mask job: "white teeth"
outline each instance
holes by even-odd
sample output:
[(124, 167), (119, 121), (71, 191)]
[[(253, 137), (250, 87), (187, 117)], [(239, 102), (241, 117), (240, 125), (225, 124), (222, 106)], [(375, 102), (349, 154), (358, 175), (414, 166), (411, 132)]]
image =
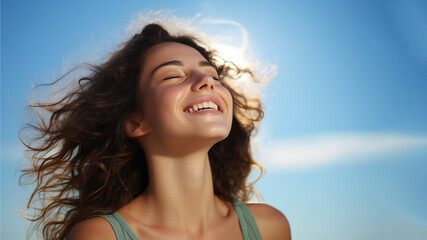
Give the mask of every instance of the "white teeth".
[(217, 107), (215, 106), (217, 105), (212, 102), (209, 102), (209, 107), (216, 110), (218, 109), (214, 107)]
[(209, 109), (213, 109), (217, 111), (218, 111), (218, 105), (210, 101), (208, 102), (204, 102), (196, 104), (186, 110), (186, 112), (190, 112), (191, 113), (199, 111), (200, 108), (200, 110)]

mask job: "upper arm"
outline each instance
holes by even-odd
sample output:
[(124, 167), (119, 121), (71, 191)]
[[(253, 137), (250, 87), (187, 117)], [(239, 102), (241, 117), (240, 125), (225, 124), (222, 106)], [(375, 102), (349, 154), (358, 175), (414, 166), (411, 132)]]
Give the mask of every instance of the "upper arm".
[(116, 240), (116, 236), (111, 226), (108, 221), (101, 217), (95, 217), (83, 221), (75, 225), (71, 230), (68, 236), (67, 240)]
[(289, 223), (287, 219), (283, 213), (271, 206), (264, 204), (247, 204), (248, 207), (254, 216), (261, 234), (264, 240), (274, 239), (278, 239), (291, 240), (291, 233)]

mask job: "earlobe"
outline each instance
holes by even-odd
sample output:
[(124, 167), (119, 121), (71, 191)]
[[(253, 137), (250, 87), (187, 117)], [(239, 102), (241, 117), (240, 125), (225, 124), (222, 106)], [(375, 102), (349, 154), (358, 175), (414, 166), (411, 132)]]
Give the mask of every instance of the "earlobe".
[(127, 137), (132, 137), (134, 138), (143, 136), (147, 134), (148, 132), (147, 128), (144, 125), (142, 117), (134, 115), (135, 116), (130, 117), (125, 123), (125, 132)]

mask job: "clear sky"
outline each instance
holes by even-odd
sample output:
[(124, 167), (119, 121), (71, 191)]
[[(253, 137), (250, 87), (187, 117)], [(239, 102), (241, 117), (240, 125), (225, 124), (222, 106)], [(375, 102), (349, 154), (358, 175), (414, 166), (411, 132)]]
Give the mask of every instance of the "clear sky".
[[(270, 1), (162, 1), (66, 1), (36, 1), (2, 0), (1, 5), (1, 239), (24, 239), (27, 223), (18, 213), (24, 207), (31, 189), (18, 187), (19, 169), (26, 163), (17, 133), (29, 116), (24, 112), (32, 84), (51, 82), (61, 73), (64, 63), (68, 66), (82, 61), (102, 59), (123, 36), (124, 30), (140, 11), (170, 9), (179, 18), (191, 18), (201, 13), (194, 21), (219, 20), (230, 29), (228, 33), (241, 37), (233, 43), (244, 48), (259, 60), (278, 66), (278, 74), (264, 89), (265, 118), (257, 138), (256, 156), (267, 168), (267, 173), (256, 185), (266, 202), (281, 210), (289, 219), (294, 239), (326, 239), (331, 240), (350, 239), (425, 239), (427, 232), (427, 86), (427, 1), (396, 1)], [(226, 27), (217, 25), (211, 29), (220, 32)]]

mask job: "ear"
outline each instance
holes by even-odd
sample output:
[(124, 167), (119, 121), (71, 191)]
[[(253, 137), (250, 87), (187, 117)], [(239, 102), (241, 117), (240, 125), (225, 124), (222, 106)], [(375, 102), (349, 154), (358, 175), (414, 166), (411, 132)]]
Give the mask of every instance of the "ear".
[(143, 122), (143, 117), (140, 115), (142, 114), (134, 113), (125, 121), (125, 132), (127, 137), (132, 137), (134, 138), (143, 136), (147, 134), (148, 133), (148, 129), (146, 127)]

